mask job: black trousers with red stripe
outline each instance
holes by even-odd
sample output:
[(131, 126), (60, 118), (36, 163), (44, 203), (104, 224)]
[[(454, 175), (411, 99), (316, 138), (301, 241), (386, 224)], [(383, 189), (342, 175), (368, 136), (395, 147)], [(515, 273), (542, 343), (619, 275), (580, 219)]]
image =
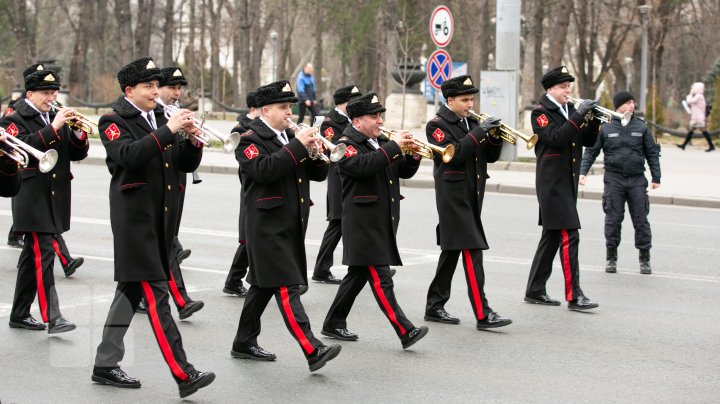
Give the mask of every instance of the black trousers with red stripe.
[(464, 249), (462, 250), (443, 250), (440, 256), (435, 276), (429, 287), (427, 296), (426, 311), (442, 309), (450, 297), (452, 280), (461, 252), (463, 257), (463, 264), (465, 271), (465, 276), (468, 287), (468, 295), (477, 320), (483, 320), (492, 310), (489, 306), (484, 291), (484, 283), (483, 252), (479, 249)]
[(225, 282), (225, 285), (233, 288), (239, 288), (242, 284), (242, 279), (246, 276), (248, 269), (248, 257), (246, 243), (240, 243), (235, 253), (231, 267)]
[(186, 304), (192, 300), (188, 295), (179, 263), (177, 259), (177, 255), (182, 248), (182, 246), (176, 236), (174, 240), (170, 255), (170, 279), (168, 283), (170, 293), (178, 309), (182, 309)]
[(389, 266), (382, 266), (348, 266), (348, 274), (344, 277), (324, 322), (324, 328), (334, 329), (347, 328), (347, 319), (356, 298), (365, 285), (369, 282), (374, 296), (380, 308), (389, 320), (399, 338), (415, 327), (405, 315), (397, 302), (394, 292), (394, 285)]
[(11, 316), (11, 320), (20, 320), (30, 315), (30, 309), (37, 293), (42, 320), (46, 322), (53, 320), (61, 315), (59, 307), (58, 298), (54, 283), (54, 267), (55, 251), (53, 247), (54, 233), (40, 233), (32, 232), (25, 234), (25, 242), (21, 253)]
[(313, 336), (309, 320), (300, 299), (300, 289), (298, 285), (274, 288), (263, 288), (253, 285), (249, 289), (245, 300), (233, 346), (234, 348), (258, 346), (257, 338), (261, 331), (261, 317), (270, 300), (274, 294), (286, 325), (291, 334), (299, 344), (307, 359), (322, 343)]
[[(55, 234), (52, 243), (53, 248), (63, 268), (73, 259), (70, 254), (67, 246), (61, 234)], [(20, 257), (18, 263), (18, 268), (20, 262), (26, 254), (26, 250), (22, 249)], [(27, 250), (30, 252), (32, 250)]]
[(97, 349), (95, 360), (95, 368), (117, 368), (122, 360), (125, 352), (124, 343), (124, 337), (132, 320), (141, 298), (145, 298), (147, 303), (149, 320), (162, 354), (176, 381), (185, 380), (194, 368), (187, 360), (179, 331), (171, 315), (169, 304), (167, 281), (145, 281), (141, 282), (118, 282), (114, 299), (111, 305), (103, 331), (102, 340)]
[(341, 227), (342, 219), (336, 219), (329, 221), (320, 246), (314, 270), (313, 276), (318, 277), (325, 277), (330, 273), (330, 269), (333, 264), (333, 258), (334, 252), (342, 236)]
[(552, 266), (555, 255), (559, 252), (560, 259), (565, 281), (565, 300), (570, 301), (583, 294), (579, 281), (579, 264), (578, 257), (579, 235), (578, 229), (546, 230), (544, 228), (531, 267), (526, 292), (526, 296), (532, 297), (546, 294), (546, 283), (552, 272)]

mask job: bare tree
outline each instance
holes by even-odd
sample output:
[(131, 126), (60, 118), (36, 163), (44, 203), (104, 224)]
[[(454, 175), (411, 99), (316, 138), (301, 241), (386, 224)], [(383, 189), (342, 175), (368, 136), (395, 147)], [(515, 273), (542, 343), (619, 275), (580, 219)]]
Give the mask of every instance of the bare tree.
[(133, 44), (132, 19), (129, 0), (115, 0), (115, 17), (117, 21), (117, 28), (114, 42), (118, 47), (118, 54), (123, 56), (130, 55), (135, 55)]
[(175, 12), (175, 4), (174, 0), (166, 0), (164, 16), (163, 41), (163, 64), (166, 66), (176, 65), (173, 53), (173, 39), (175, 35), (175, 22), (174, 18)]
[(135, 57), (149, 56), (150, 43), (152, 31), (155, 0), (138, 0), (138, 9), (137, 24), (135, 32)]
[(4, 3), (5, 12), (9, 19), (11, 24), (16, 43), (14, 50), (14, 57), (15, 63), (14, 76), (15, 82), (21, 85), (24, 81), (22, 74), (23, 70), (31, 63), (32, 57), (30, 50), (30, 40), (31, 34), (27, 20), (27, 3), (24, 1), (14, 1), (9, 4)]

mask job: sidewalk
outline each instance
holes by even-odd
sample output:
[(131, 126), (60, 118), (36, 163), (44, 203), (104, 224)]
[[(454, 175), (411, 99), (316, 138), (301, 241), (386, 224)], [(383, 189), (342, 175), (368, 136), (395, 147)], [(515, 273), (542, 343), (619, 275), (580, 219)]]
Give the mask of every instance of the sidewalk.
[[(649, 190), (650, 203), (715, 208), (720, 208), (720, 151), (708, 153), (704, 151), (704, 143), (700, 146), (688, 147), (685, 152), (671, 145), (663, 146), (661, 152), (661, 167), (662, 171), (661, 186), (658, 190)], [(501, 161), (488, 166), (489, 177), (485, 191), (513, 194), (535, 195), (535, 163), (505, 162)], [(199, 172), (237, 175), (237, 164), (233, 153), (225, 154), (219, 149), (206, 149)], [(592, 169), (585, 186), (580, 187), (579, 199), (602, 199), (603, 183), (601, 154)], [(411, 179), (402, 181), (402, 185), (409, 187), (424, 188), (433, 188), (432, 161), (424, 160), (417, 174)], [(105, 164), (105, 150), (99, 139), (91, 139), (90, 155), (80, 164)], [(234, 125), (234, 121), (209, 121), (209, 125), (221, 131), (229, 131)], [(419, 139), (425, 139), (424, 129), (411, 130)]]

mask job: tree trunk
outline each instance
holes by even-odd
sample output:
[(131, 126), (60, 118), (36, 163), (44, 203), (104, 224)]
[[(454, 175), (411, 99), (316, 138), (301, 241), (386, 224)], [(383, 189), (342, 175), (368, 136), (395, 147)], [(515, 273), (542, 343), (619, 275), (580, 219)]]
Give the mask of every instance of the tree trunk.
[(532, 84), (533, 94), (538, 87), (539, 87), (542, 80), (543, 72), (543, 68), (542, 57), (543, 53), (542, 49), (544, 41), (544, 30), (545, 10), (540, 1), (534, 0), (535, 6), (533, 16), (533, 45), (534, 49), (533, 54), (533, 77)]
[(176, 65), (175, 59), (173, 53), (173, 39), (175, 35), (174, 6), (174, 0), (166, 0), (164, 17), (163, 42), (163, 62), (164, 66), (171, 66)]
[(564, 1), (556, 3), (553, 15), (555, 15), (555, 19), (551, 21), (552, 32), (549, 45), (548, 66), (548, 70), (549, 70), (561, 65), (563, 59), (569, 24), (570, 24), (570, 16), (573, 9), (572, 5)]
[(147, 56), (149, 55), (150, 40), (152, 32), (154, 5), (154, 0), (138, 0), (138, 11), (137, 26), (135, 32), (135, 57), (137, 58)]
[(96, 0), (96, 16), (93, 22), (93, 33), (91, 37), (91, 46), (94, 51), (93, 60), (91, 60), (91, 68), (93, 71), (93, 77), (97, 77), (99, 73), (104, 73), (108, 71), (116, 72), (121, 66), (118, 61), (108, 64), (106, 41), (106, 25), (108, 18), (108, 11), (107, 0)]
[(117, 29), (114, 43), (117, 44), (118, 50), (118, 59), (127, 58), (127, 55), (135, 55), (132, 27), (132, 17), (130, 11), (130, 5), (129, 0), (115, 0), (115, 16), (117, 24)]
[[(212, 87), (212, 97), (217, 100), (222, 99), (221, 80), (223, 75), (219, 60), (220, 46), (220, 34), (222, 10), (224, 4), (224, 0), (218, 0), (216, 4), (214, 0), (208, 0), (208, 11), (210, 19), (210, 35), (211, 51), (210, 56)], [(214, 5), (217, 4), (217, 9)]]
[(315, 21), (315, 30), (313, 34), (314, 44), (314, 58), (313, 62), (314, 68), (315, 91), (316, 99), (319, 103), (323, 95), (324, 90), (323, 75), (323, 31), (322, 26), (325, 15), (324, 8), (324, 4), (320, 3), (316, 3), (316, 6), (314, 7), (316, 20)]
[(80, 13), (78, 23), (76, 26), (76, 35), (71, 60), (68, 84), (71, 93), (75, 94), (81, 97), (85, 97), (90, 86), (88, 79), (88, 65), (87, 56), (90, 39), (93, 29), (93, 25), (84, 22), (93, 21), (95, 16), (95, 3), (91, 2), (87, 2), (84, 6), (80, 8)]
[(481, 36), (485, 45), (481, 51), (479, 71), (485, 70), (489, 69), (489, 56), (494, 50), (494, 36), (493, 27), (491, 24), (491, 15), (490, 17), (491, 7), (490, 0), (483, 0), (481, 19)]
[(13, 14), (10, 13), (13, 32), (16, 42), (14, 51), (15, 67), (15, 72), (14, 77), (17, 84), (22, 88), (24, 85), (24, 78), (22, 73), (32, 59), (29, 47), (29, 35), (27, 21), (27, 5), (25, 1), (15, 1), (13, 4)]
[(255, 21), (257, 13), (256, 9), (251, 5), (250, 0), (236, 0), (237, 7), (238, 35), (239, 60), (240, 68), (240, 94), (245, 94), (255, 88), (250, 83), (251, 78), (250, 47), (251, 39), (250, 35), (253, 23)]

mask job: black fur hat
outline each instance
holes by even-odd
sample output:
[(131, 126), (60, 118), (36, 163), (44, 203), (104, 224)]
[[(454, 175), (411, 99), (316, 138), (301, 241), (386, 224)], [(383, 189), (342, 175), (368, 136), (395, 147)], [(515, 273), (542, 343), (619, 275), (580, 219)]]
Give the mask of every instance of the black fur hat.
[(334, 99), (334, 103), (337, 105), (347, 102), (354, 98), (362, 95), (359, 89), (353, 85), (343, 87), (336, 90), (333, 95)]
[(259, 108), (269, 104), (284, 103), (288, 102), (293, 103), (299, 102), (290, 85), (289, 81), (285, 80), (280, 80), (257, 88), (255, 92), (255, 98), (256, 108)]
[(58, 75), (54, 71), (48, 70), (43, 70), (39, 71), (35, 71), (24, 77), (26, 91), (56, 90), (60, 90), (60, 83)]
[(246, 98), (246, 103), (249, 108), (258, 108), (256, 99), (256, 95), (255, 91), (251, 91), (247, 93)]
[(45, 70), (43, 64), (38, 63), (28, 66), (23, 72), (23, 77), (25, 77), (32, 73), (36, 71), (41, 71)]
[(442, 93), (445, 98), (454, 97), (462, 95), (475, 94), (479, 92), (479, 89), (475, 87), (473, 82), (471, 78), (467, 75), (460, 76), (454, 77), (443, 82), (441, 86)]
[(543, 88), (546, 90), (558, 84), (565, 82), (574, 82), (575, 78), (570, 74), (565, 66), (560, 66), (547, 72), (543, 77), (541, 81)]
[(144, 82), (149, 82), (155, 80), (159, 81), (163, 79), (163, 75), (160, 69), (156, 67), (151, 57), (143, 57), (129, 63), (121, 68), (117, 74), (118, 82), (122, 91), (124, 92), (126, 87), (131, 86), (131, 87)]
[(163, 77), (159, 82), (159, 87), (177, 85), (186, 86), (188, 83), (186, 79), (183, 74), (182, 70), (178, 67), (166, 67), (161, 69)]
[(369, 93), (351, 100), (346, 107), (349, 118), (352, 119), (365, 115), (369, 115), (387, 111), (380, 102), (375, 92), (369, 92)]

